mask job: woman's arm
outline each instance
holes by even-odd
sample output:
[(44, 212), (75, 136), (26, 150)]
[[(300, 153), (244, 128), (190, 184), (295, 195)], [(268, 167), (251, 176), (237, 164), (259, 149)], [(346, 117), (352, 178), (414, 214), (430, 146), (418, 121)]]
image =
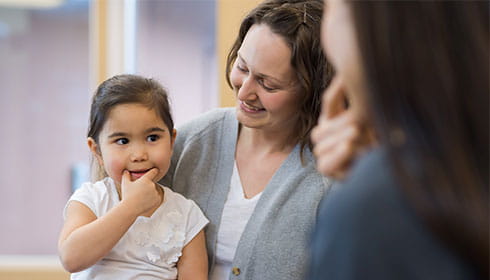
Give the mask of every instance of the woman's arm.
[(205, 242), (205, 235), (203, 230), (201, 230), (184, 248), (181, 256), (177, 264), (178, 274), (178, 280), (208, 280), (208, 259), (206, 247)]

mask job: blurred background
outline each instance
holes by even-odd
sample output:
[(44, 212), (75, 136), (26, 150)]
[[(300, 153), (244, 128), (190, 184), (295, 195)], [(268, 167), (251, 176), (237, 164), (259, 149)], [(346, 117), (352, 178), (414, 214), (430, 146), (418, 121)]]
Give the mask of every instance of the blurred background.
[(167, 88), (170, 94), (175, 122), (177, 126), (212, 108), (234, 105), (234, 98), (224, 79), (224, 70), (226, 55), (238, 31), (238, 26), (245, 13), (257, 4), (260, 0), (0, 0), (0, 118), (2, 122), (0, 136), (0, 279), (68, 279), (69, 275), (60, 266), (57, 255), (57, 238), (63, 222), (62, 211), (73, 189), (88, 178), (89, 153), (86, 144), (86, 136), (90, 99), (99, 82), (115, 74), (132, 73), (155, 78)]

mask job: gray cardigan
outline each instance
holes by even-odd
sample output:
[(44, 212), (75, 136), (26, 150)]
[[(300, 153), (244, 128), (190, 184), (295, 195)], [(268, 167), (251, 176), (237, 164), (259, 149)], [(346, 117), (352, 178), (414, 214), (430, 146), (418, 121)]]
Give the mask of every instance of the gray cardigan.
[[(299, 144), (297, 145), (272, 178), (263, 192), (250, 219), (245, 228), (238, 245), (233, 263), (234, 271), (229, 279), (259, 279), (263, 280), (302, 279), (307, 268), (307, 244), (316, 219), (318, 205), (329, 184), (316, 170), (314, 159), (309, 149), (305, 149), (303, 154), (305, 165), (301, 164)], [(206, 229), (206, 235), (210, 266), (214, 266), (217, 234), (225, 201), (229, 190), (238, 133), (238, 124), (233, 107), (224, 109), (216, 109), (181, 127), (178, 130), (170, 169), (162, 183), (196, 202), (211, 222)]]

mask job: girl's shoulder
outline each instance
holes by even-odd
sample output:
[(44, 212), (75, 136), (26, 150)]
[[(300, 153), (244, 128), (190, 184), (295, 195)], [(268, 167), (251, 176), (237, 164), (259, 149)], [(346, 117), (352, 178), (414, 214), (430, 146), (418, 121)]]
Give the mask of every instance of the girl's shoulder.
[(100, 217), (101, 216), (116, 204), (118, 203), (119, 199), (113, 180), (108, 177), (96, 182), (86, 182), (81, 185), (72, 195), (69, 200), (67, 204), (68, 206), (69, 201), (77, 201), (82, 203), (92, 210), (96, 216)]
[(116, 195), (118, 194), (113, 192), (116, 190), (114, 182), (110, 177), (106, 177), (96, 182), (86, 182), (81, 185), (74, 193), (74, 195), (78, 193), (91, 194), (91, 195), (102, 196), (111, 196)]
[(185, 197), (181, 194), (174, 191), (167, 187), (160, 185), (163, 188), (164, 192), (164, 202), (167, 206), (166, 207), (179, 210), (183, 212), (188, 212), (192, 210), (192, 208), (198, 207), (196, 203), (192, 200)]

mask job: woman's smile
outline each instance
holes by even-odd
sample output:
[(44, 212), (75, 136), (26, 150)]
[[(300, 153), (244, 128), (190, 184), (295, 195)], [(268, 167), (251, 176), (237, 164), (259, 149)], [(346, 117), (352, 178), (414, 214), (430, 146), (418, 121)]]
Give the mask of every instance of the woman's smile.
[(263, 108), (261, 108), (251, 105), (244, 101), (240, 101), (240, 108), (246, 112), (249, 113), (258, 113), (264, 111), (264, 112), (267, 111)]

